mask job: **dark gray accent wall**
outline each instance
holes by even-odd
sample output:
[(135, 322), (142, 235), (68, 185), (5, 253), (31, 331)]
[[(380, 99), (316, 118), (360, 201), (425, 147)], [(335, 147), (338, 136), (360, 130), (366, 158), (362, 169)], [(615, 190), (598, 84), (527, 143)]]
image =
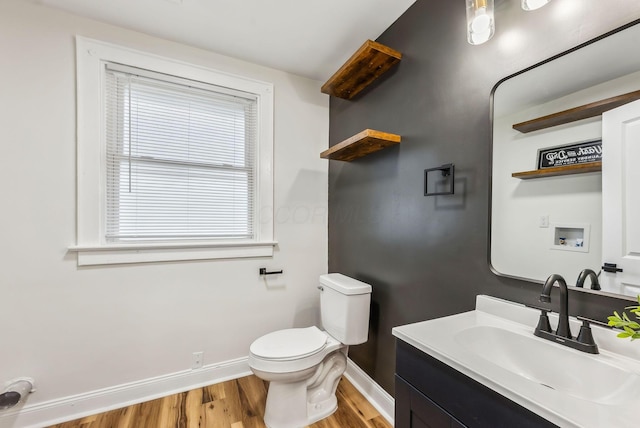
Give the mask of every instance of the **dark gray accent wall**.
[[(393, 395), (394, 339), (390, 332), (394, 326), (448, 315), (474, 309), (475, 295), (486, 294), (524, 303), (536, 303), (541, 285), (495, 276), (488, 265), (488, 237), (490, 185), (490, 91), (500, 79), (640, 17), (639, 2), (608, 0), (606, 10), (598, 0), (556, 0), (539, 11), (527, 13), (520, 10), (519, 0), (496, 0), (497, 33), (494, 39), (479, 47), (466, 43), (464, 0), (418, 0), (415, 4), (377, 40), (402, 52), (404, 56), (399, 65), (351, 102), (332, 97), (330, 108), (330, 145), (335, 144), (366, 128), (402, 135), (402, 143), (350, 163), (329, 161), (329, 271), (342, 273), (370, 283), (373, 287), (369, 342), (350, 348), (350, 357), (389, 392)], [(446, 163), (456, 164), (456, 194), (451, 196), (423, 197), (423, 170)], [(603, 319), (614, 309), (619, 309), (629, 302), (572, 291), (570, 298), (570, 312)], [(582, 11), (561, 19), (563, 9), (583, 2)], [(516, 40), (527, 41), (514, 50)]]

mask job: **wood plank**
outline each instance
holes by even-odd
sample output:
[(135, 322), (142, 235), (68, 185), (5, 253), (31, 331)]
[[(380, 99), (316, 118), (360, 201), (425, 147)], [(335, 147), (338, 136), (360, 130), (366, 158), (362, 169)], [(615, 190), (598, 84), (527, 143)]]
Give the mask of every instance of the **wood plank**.
[(203, 426), (202, 404), (203, 394), (202, 388), (192, 390), (187, 392), (183, 407), (186, 421), (186, 428), (199, 428)]
[(226, 398), (225, 387), (225, 383), (219, 383), (221, 384), (216, 384), (204, 387), (203, 390), (203, 404), (218, 400)]
[(401, 136), (395, 134), (387, 133), (370, 129), (366, 129), (361, 132), (337, 144), (322, 152), (320, 157), (326, 159), (345, 161), (352, 161), (361, 157), (393, 145), (401, 143)]
[[(336, 411), (330, 417), (325, 419), (326, 423), (323, 427), (332, 428), (341, 428), (345, 427), (352, 428), (370, 428), (365, 420), (358, 414), (353, 412), (349, 405), (339, 405)], [(315, 423), (308, 427), (311, 428), (318, 428)]]
[(159, 417), (161, 413), (162, 403), (162, 398), (150, 401), (141, 403), (137, 405), (137, 414), (134, 422), (128, 426), (132, 428), (154, 428), (159, 427)]
[(602, 171), (602, 162), (598, 161), (599, 162), (591, 162), (587, 163), (564, 166), (526, 171), (522, 172), (512, 173), (512, 177), (522, 179), (532, 179), (539, 178), (561, 176)]
[(380, 415), (378, 411), (360, 394), (359, 394), (354, 386), (347, 382), (343, 382), (341, 379), (337, 392), (338, 396), (343, 399), (341, 400), (352, 409), (354, 413), (360, 415), (361, 418), (367, 421), (372, 419)]
[(228, 409), (229, 419), (232, 425), (237, 424), (242, 425), (244, 411), (240, 397), (238, 384), (237, 380), (234, 380), (226, 382), (222, 383), (224, 389), (225, 399), (225, 403)]
[(402, 54), (397, 51), (379, 43), (368, 39), (321, 88), (321, 92), (337, 97), (349, 100), (353, 98), (370, 84), (401, 60)]
[(369, 421), (370, 426), (373, 428), (388, 428), (390, 427), (389, 423), (385, 418), (380, 415), (379, 415)]
[(186, 403), (186, 399), (189, 391), (178, 394), (176, 405), (175, 413), (177, 417), (176, 422), (176, 428), (187, 428), (188, 424), (187, 415), (185, 409)]
[(526, 133), (572, 122), (600, 115), (604, 112), (636, 100), (640, 99), (640, 90), (628, 93), (598, 101), (566, 110), (512, 125), (513, 129)]
[[(106, 426), (120, 428), (132, 428), (136, 426), (136, 421), (139, 411), (139, 405), (136, 405), (121, 409), (119, 409), (100, 415), (102, 417), (96, 426), (101, 427)], [(114, 420), (113, 424), (104, 419), (104, 417), (109, 418), (109, 420)]]
[(236, 380), (242, 408), (242, 421), (245, 428), (264, 428), (265, 426), (262, 420), (265, 410), (267, 390), (262, 380), (254, 376), (247, 376)]
[(180, 408), (182, 400), (183, 394), (175, 394), (163, 398), (161, 411), (159, 417), (159, 426), (172, 426), (172, 424), (178, 426), (181, 425), (176, 422), (180, 420)]
[(231, 424), (225, 407), (224, 398), (219, 400), (216, 400), (203, 404), (203, 427), (210, 428), (230, 428)]

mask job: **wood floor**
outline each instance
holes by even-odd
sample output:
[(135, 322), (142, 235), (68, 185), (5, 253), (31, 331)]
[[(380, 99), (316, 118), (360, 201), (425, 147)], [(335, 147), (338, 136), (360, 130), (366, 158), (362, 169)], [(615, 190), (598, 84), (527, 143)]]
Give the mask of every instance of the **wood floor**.
[[(249, 376), (166, 397), (120, 409), (52, 426), (49, 428), (241, 428), (266, 428), (263, 419), (268, 384), (255, 376)], [(338, 410), (332, 415), (310, 426), (314, 428), (391, 428), (391, 426), (363, 396), (343, 377), (340, 381), (337, 392)]]

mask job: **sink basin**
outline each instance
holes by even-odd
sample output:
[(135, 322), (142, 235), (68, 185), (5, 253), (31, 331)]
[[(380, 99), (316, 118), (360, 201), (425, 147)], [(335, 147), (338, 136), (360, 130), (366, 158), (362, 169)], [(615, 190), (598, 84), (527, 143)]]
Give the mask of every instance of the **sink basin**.
[(554, 390), (560, 391), (580, 399), (603, 404), (622, 404), (637, 400), (637, 393), (640, 389), (640, 376), (619, 366), (611, 364), (601, 355), (589, 355), (536, 337), (532, 334), (528, 336), (498, 327), (479, 325), (455, 332), (454, 340), (469, 352), (501, 368), (528, 380)]

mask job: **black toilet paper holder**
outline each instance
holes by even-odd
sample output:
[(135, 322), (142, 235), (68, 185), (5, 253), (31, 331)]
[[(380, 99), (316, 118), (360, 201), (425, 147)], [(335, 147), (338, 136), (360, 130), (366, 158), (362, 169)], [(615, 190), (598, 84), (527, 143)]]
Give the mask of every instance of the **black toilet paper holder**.
[(275, 271), (268, 272), (266, 268), (260, 268), (259, 270), (259, 274), (262, 276), (267, 275), (283, 274), (283, 270)]

